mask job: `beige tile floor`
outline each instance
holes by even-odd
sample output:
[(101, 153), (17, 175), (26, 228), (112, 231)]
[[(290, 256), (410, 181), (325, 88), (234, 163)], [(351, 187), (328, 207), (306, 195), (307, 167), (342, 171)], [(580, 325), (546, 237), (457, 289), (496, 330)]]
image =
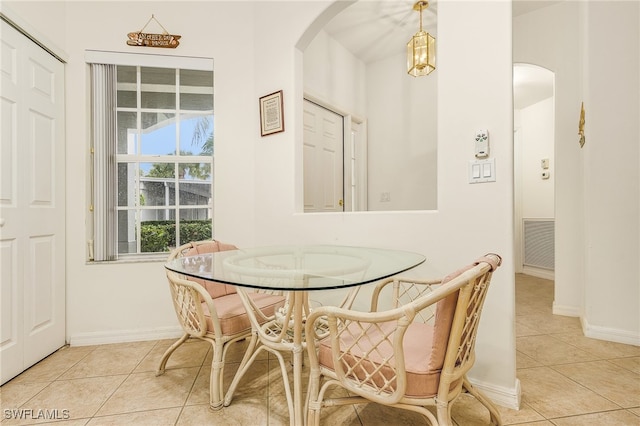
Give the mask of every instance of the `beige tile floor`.
[[(64, 347), (0, 388), (0, 406), (2, 410), (1, 426), (19, 424), (47, 424), (46, 420), (8, 418), (13, 409), (32, 409), (31, 418), (36, 417), (39, 409), (57, 410), (58, 417), (69, 417), (54, 423), (68, 425), (271, 425), (289, 425), (283, 387), (276, 360), (265, 356), (255, 363), (251, 373), (244, 378), (231, 406), (215, 412), (208, 409), (208, 381), (212, 351), (207, 343), (195, 341), (184, 344), (170, 359), (167, 373), (157, 378), (154, 373), (161, 354), (173, 341), (156, 341), (83, 347)], [(521, 382), (522, 402), (520, 411), (500, 408), (504, 424), (569, 426), (578, 425), (640, 425), (640, 347), (583, 338), (578, 319), (552, 315), (553, 282), (518, 274), (516, 281), (517, 374)], [(408, 425), (425, 424), (421, 417), (413, 413), (367, 404), (322, 410), (322, 423), (328, 425)], [(458, 426), (488, 425), (488, 413), (471, 397), (464, 395), (454, 404), (453, 417)], [(232, 349), (225, 373), (227, 385), (235, 371), (244, 347), (241, 342)]]

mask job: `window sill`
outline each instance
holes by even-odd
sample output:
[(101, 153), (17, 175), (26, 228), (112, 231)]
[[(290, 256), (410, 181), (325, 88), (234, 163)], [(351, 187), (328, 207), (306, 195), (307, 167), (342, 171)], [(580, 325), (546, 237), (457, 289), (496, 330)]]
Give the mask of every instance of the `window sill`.
[(106, 261), (99, 261), (87, 260), (86, 265), (128, 264), (133, 263), (163, 263), (167, 261), (168, 253), (163, 254), (144, 256), (136, 256), (126, 257), (120, 258), (116, 260)]

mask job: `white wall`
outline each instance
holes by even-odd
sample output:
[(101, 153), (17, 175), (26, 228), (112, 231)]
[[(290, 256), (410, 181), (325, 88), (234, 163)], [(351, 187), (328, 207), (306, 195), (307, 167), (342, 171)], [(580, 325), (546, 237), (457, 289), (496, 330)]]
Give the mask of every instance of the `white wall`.
[(513, 18), (513, 62), (539, 65), (555, 73), (555, 163), (554, 168), (555, 190), (555, 286), (554, 313), (578, 316), (582, 311), (584, 274), (584, 242), (583, 153), (577, 141), (577, 126), (582, 98), (580, 81), (581, 69), (580, 19), (582, 2), (566, 1)]
[[(514, 111), (514, 165), (515, 249), (515, 271), (548, 279), (554, 279), (554, 271), (524, 265), (524, 219), (555, 219), (554, 191), (555, 179), (554, 167), (555, 163), (554, 154), (554, 99), (551, 97), (528, 105)], [(549, 169), (543, 170), (541, 164), (542, 159), (549, 159)], [(542, 180), (542, 171), (548, 172), (550, 177)], [(516, 92), (514, 89), (514, 104), (519, 104)]]
[[(128, 339), (153, 338), (176, 334), (179, 330), (168, 294), (162, 262), (99, 264), (86, 264), (89, 216), (88, 153), (90, 112), (88, 82), (88, 70), (84, 60), (85, 49), (154, 54), (213, 57), (215, 66), (216, 126), (215, 232), (217, 237), (241, 245), (253, 245), (256, 206), (254, 197), (237, 194), (254, 194), (253, 153), (259, 129), (257, 96), (254, 89), (253, 27), (248, 23), (253, 15), (253, 5), (247, 2), (228, 3), (212, 2), (161, 2), (154, 4), (153, 12), (162, 25), (173, 33), (182, 35), (181, 45), (175, 50), (130, 47), (126, 45), (127, 33), (141, 28), (151, 16), (147, 2), (82, 2), (25, 2), (11, 2), (8, 6), (27, 22), (32, 22), (67, 53), (66, 77), (67, 129), (67, 329), (68, 341), (80, 344)], [(40, 25), (42, 9), (49, 12), (48, 16), (55, 25)], [(153, 33), (163, 31), (151, 24), (148, 30)], [(248, 45), (249, 55), (239, 48)]]
[(640, 41), (640, 1), (590, 1), (586, 6), (584, 85), (586, 118), (585, 133), (585, 204), (586, 248), (585, 301), (583, 323), (586, 335), (640, 345), (640, 200), (638, 189), (640, 182), (640, 128), (640, 58), (638, 54)]
[[(302, 129), (298, 127), (258, 145), (260, 161), (256, 163), (257, 205), (261, 206), (260, 215), (256, 217), (256, 240), (265, 244), (279, 242), (322, 242), (394, 247), (420, 251), (428, 257), (427, 269), (434, 268), (443, 273), (487, 251), (497, 251), (505, 257), (504, 265), (496, 276), (486, 307), (478, 347), (478, 362), (471, 376), (476, 380), (493, 386), (494, 394), (499, 394), (511, 404), (516, 396), (514, 322), (513, 262), (512, 113), (511, 8), (507, 2), (472, 2), (442, 1), (438, 7), (439, 78), (438, 83), (438, 211), (360, 212), (337, 214), (297, 214), (294, 206), (302, 204), (301, 171)], [(289, 41), (283, 41), (285, 28), (277, 27), (277, 38), (262, 38), (256, 41), (257, 56), (274, 57), (266, 66), (259, 84), (267, 84), (264, 75), (273, 75), (268, 89), (278, 88), (278, 83), (290, 77), (291, 83), (283, 83), (285, 92), (302, 93), (302, 53), (288, 51), (281, 46), (296, 42), (302, 33), (289, 32)], [(468, 185), (468, 161), (473, 159), (473, 136), (478, 128), (488, 128), (492, 133), (493, 151), (497, 166), (497, 183)], [(278, 7), (258, 5), (256, 13), (262, 18), (256, 25), (256, 32), (266, 31), (283, 11)], [(295, 109), (293, 122), (301, 122), (301, 94), (298, 99), (288, 99), (288, 104)], [(305, 11), (295, 16), (313, 19), (319, 13)], [(469, 67), (469, 61), (486, 64), (481, 69)], [(482, 109), (468, 99), (485, 99)], [(478, 19), (488, 23), (479, 30), (475, 24)], [(295, 157), (295, 162), (280, 161)]]
[[(321, 31), (304, 51), (304, 91), (341, 111), (350, 113), (367, 120), (368, 150), (368, 210), (429, 210), (437, 208), (437, 159), (436, 155), (437, 135), (437, 70), (427, 77), (409, 78), (406, 71), (406, 55), (402, 54), (366, 64), (359, 60), (325, 32)], [(389, 193), (391, 201), (381, 202), (382, 192)]]
[[(594, 0), (587, 2), (564, 2), (514, 18), (514, 61), (540, 65), (555, 72), (556, 200), (556, 257), (554, 313), (581, 316), (586, 336), (640, 345), (640, 203), (638, 166), (640, 161), (638, 127), (640, 112), (640, 47), (640, 6), (639, 2)], [(586, 145), (581, 149), (577, 141), (577, 126), (582, 100), (586, 111)]]
[(304, 52), (303, 68), (304, 80), (304, 92), (317, 98), (342, 112), (351, 114), (363, 119), (367, 113), (366, 80), (366, 65), (324, 31), (320, 31)]
[[(523, 179), (522, 196), (522, 216), (526, 218), (543, 219), (554, 219), (554, 190), (555, 178), (554, 167), (555, 163), (554, 154), (554, 121), (553, 98), (549, 98), (519, 110), (520, 130), (522, 134), (522, 161), (520, 165)], [(549, 179), (542, 179), (541, 159), (549, 159)]]
[[(83, 60), (84, 48), (146, 53), (214, 57), (215, 74), (216, 136), (215, 237), (243, 246), (277, 243), (330, 243), (381, 246), (419, 251), (427, 256), (426, 266), (412, 273), (447, 273), (487, 252), (501, 253), (505, 263), (495, 275), (486, 303), (477, 346), (477, 363), (470, 376), (503, 405), (518, 406), (518, 388), (515, 372), (513, 237), (513, 186), (511, 12), (510, 2), (440, 0), (438, 7), (439, 78), (438, 83), (438, 211), (301, 214), (302, 196), (302, 54), (295, 47), (305, 31), (331, 2), (155, 2), (153, 14), (171, 32), (183, 35), (178, 50), (126, 47), (126, 34), (143, 26), (150, 14), (148, 2), (66, 2), (67, 34), (62, 45), (70, 57), (67, 66), (67, 149), (68, 251), (67, 255), (68, 337), (83, 342), (160, 336), (175, 330), (176, 321), (170, 307), (162, 263), (86, 265), (87, 196), (89, 115), (86, 66)], [(478, 128), (488, 128), (492, 136), (492, 155), (497, 161), (497, 182), (468, 185), (468, 161), (474, 158), (472, 138)], [(258, 97), (282, 88), (284, 97), (286, 131), (263, 138), (259, 137)], [(38, 13), (36, 8), (23, 11), (26, 21)], [(483, 99), (482, 108), (468, 99)], [(482, 67), (469, 67), (468, 63), (483, 63)]]
[(51, 50), (55, 50), (54, 53), (59, 54), (58, 49), (62, 52), (66, 43), (66, 4), (63, 2), (51, 1), (2, 1), (0, 4), (0, 11), (11, 20), (23, 29), (27, 31), (39, 41), (45, 43), (47, 48)]
[[(367, 64), (367, 97), (369, 181), (369, 210), (433, 210), (437, 208), (437, 174), (438, 110), (437, 106), (438, 94), (438, 69), (427, 76), (415, 78), (408, 75), (406, 71), (406, 53)], [(389, 193), (390, 201), (381, 203), (382, 192)]]

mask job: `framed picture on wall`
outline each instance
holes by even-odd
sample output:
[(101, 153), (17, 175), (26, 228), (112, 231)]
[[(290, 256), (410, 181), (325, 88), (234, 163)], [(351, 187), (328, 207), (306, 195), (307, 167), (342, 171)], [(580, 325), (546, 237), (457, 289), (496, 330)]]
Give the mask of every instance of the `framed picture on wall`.
[(269, 94), (259, 98), (261, 136), (264, 136), (285, 131), (284, 130), (283, 101), (283, 92), (282, 90)]

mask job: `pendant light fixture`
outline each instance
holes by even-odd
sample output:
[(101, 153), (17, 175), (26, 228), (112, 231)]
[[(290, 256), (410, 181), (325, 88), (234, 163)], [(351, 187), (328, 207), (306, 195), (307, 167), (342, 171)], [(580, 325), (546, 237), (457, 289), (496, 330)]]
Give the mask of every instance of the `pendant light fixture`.
[(422, 11), (427, 8), (429, 4), (427, 0), (421, 0), (414, 4), (413, 9), (420, 12), (420, 25), (419, 30), (411, 39), (407, 44), (407, 63), (408, 73), (414, 77), (427, 75), (435, 70), (435, 38), (423, 30), (422, 25)]

